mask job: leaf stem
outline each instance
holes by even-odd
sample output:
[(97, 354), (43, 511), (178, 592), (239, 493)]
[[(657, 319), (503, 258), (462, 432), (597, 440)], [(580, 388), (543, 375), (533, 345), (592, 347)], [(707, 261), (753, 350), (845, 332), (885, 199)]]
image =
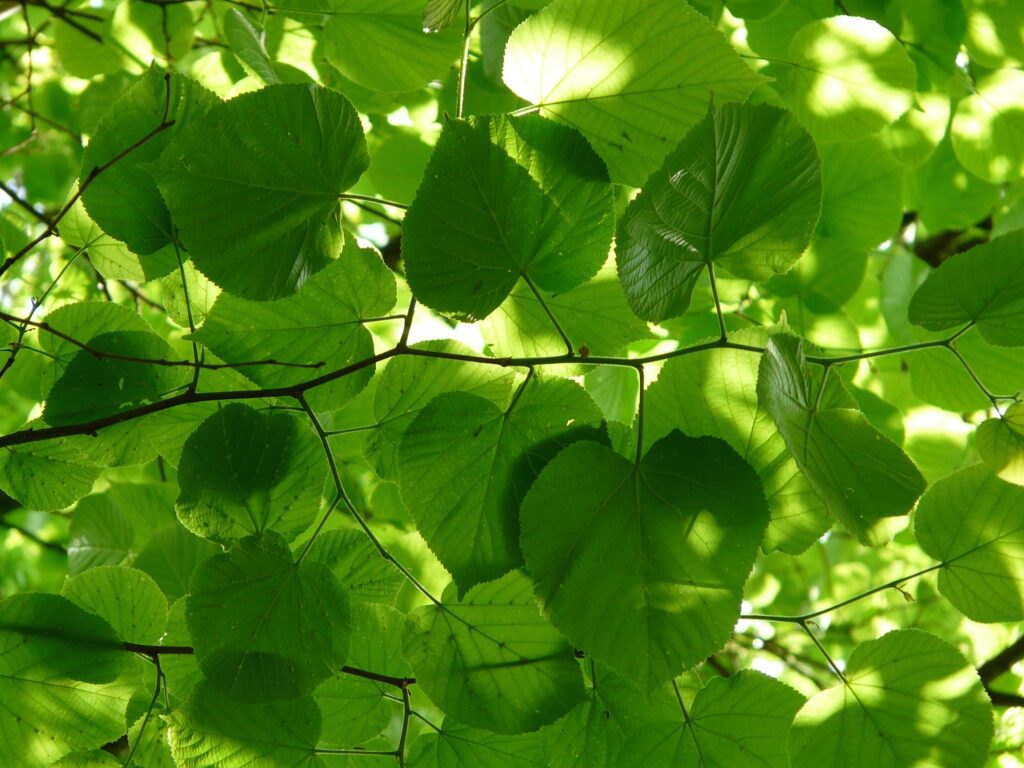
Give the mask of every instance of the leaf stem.
[[(349, 512), (383, 558), (389, 562), (422, 594), (435, 605), (441, 606), (441, 602), (401, 563), (395, 558), (374, 533), (366, 521), (353, 504), (344, 487), (328, 436), (316, 414), (300, 392), (293, 396), (306, 413), (322, 444), (332, 478), (336, 487), (337, 497), (328, 512), (329, 515), (339, 500), (344, 503)], [(325, 517), (306, 545), (298, 560), (303, 558), (325, 522), (327, 518)]]
[(551, 310), (538, 289), (528, 275), (524, 271), (521, 275), (523, 280), (530, 289), (541, 306), (565, 345), (567, 350), (567, 355), (570, 359), (575, 357), (575, 351), (572, 343), (556, 317)]

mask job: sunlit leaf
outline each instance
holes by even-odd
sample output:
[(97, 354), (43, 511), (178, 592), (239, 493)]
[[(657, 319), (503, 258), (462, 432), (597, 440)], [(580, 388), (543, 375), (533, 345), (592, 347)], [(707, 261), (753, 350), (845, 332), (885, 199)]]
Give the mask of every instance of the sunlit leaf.
[(937, 481), (922, 499), (915, 517), (915, 535), (923, 551), (943, 563), (939, 577), (939, 589), (964, 614), (977, 621), (1024, 621), (1024, 488), (1000, 480), (985, 465), (975, 465)]
[(760, 364), (757, 389), (759, 403), (772, 417), (790, 452), (807, 481), (824, 502), (828, 511), (846, 526), (863, 544), (880, 544), (888, 538), (886, 519), (908, 513), (926, 486), (918, 469), (899, 447), (869, 424), (835, 374), (812, 372), (803, 351), (803, 341), (781, 333), (769, 340)]
[(711, 93), (718, 103), (743, 100), (760, 81), (707, 19), (686, 4), (667, 0), (640, 0), (629, 3), (593, 3), (588, 0), (556, 0), (517, 28), (508, 41), (504, 62), (503, 80), (515, 93), (540, 108), (541, 114), (554, 116), (581, 130), (605, 161), (614, 181), (639, 186), (705, 113)]
[(953, 646), (918, 629), (891, 632), (880, 639), (860, 643), (847, 660), (844, 683), (813, 696), (798, 713), (790, 733), (789, 752), (793, 764), (822, 763), (841, 768), (870, 765), (896, 768), (924, 761), (931, 764), (980, 768), (986, 762), (988, 745), (992, 735), (992, 708), (974, 669)]

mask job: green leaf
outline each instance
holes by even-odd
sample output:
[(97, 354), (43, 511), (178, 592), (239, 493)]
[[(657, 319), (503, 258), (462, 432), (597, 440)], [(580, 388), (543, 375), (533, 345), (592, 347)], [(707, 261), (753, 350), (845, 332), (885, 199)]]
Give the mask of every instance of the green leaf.
[(657, 321), (681, 315), (689, 305), (692, 290), (704, 268), (716, 263), (740, 278), (762, 279), (787, 270), (807, 247), (821, 209), (822, 184), (820, 163), (812, 139), (787, 112), (765, 105), (728, 105), (713, 109), (688, 134), (645, 185), (643, 192), (630, 204), (620, 222), (617, 240), (617, 259), (619, 275), (632, 309), (642, 318)]
[(1020, 109), (1020, 94), (1024, 84), (1024, 73), (1017, 69), (1007, 68), (998, 70), (978, 79), (976, 90), (959, 102), (956, 108), (950, 128), (953, 147), (958, 159), (971, 172), (989, 182), (998, 183), (1017, 180), (1024, 175), (1024, 117)]
[(422, 27), (424, 32), (435, 33), (442, 32), (462, 17), (466, 8), (466, 0), (428, 0), (424, 11)]
[(73, 357), (49, 393), (43, 415), (44, 421), (53, 426), (81, 423), (114, 415), (130, 409), (158, 401), (175, 392), (188, 381), (188, 367), (162, 365), (154, 361), (180, 361), (166, 341), (150, 331), (116, 331), (95, 336), (88, 341), (89, 350), (82, 349)]
[(707, 19), (686, 4), (668, 0), (639, 0), (631, 3), (594, 3), (589, 0), (556, 0), (515, 29), (507, 45), (502, 79), (513, 92), (540, 108), (540, 114), (557, 117), (582, 131), (606, 163), (614, 181), (639, 186), (705, 113), (712, 92), (717, 103), (743, 100), (760, 81)]
[(911, 322), (932, 331), (940, 331), (970, 323), (975, 324), (984, 338), (992, 344), (1004, 346), (1024, 346), (1024, 272), (1019, 267), (1019, 257), (1024, 248), (1024, 229), (1007, 234), (948, 259), (926, 279), (911, 299), (909, 313)]
[(771, 416), (804, 477), (825, 504), (827, 510), (864, 544), (879, 545), (889, 537), (885, 519), (907, 514), (925, 488), (925, 481), (916, 467), (898, 446), (872, 427), (859, 410), (837, 376), (812, 374), (804, 354), (802, 341), (787, 335), (776, 335), (770, 339), (760, 363), (757, 388), (759, 403)]
[(582, 697), (582, 676), (570, 646), (540, 614), (533, 597), (529, 580), (517, 570), (497, 580), (474, 587), (459, 601), (447, 592), (443, 603), (418, 608), (409, 613), (404, 640), (404, 654), (414, 669), (418, 683), (436, 705), (463, 724), (503, 734), (516, 734), (536, 730), (565, 714)]
[(935, 483), (921, 500), (915, 518), (915, 535), (922, 550), (943, 564), (939, 577), (939, 590), (963, 613), (978, 622), (1024, 621), (1024, 488), (999, 480), (987, 466), (978, 464), (959, 471)]
[(83, 447), (78, 439), (57, 439), (43, 442), (28, 443), (0, 450), (0, 489), (26, 506), (37, 510), (52, 511), (63, 509), (89, 493), (101, 470), (83, 457)]
[(790, 732), (789, 753), (793, 765), (827, 764), (836, 768), (858, 768), (868, 764), (882, 768), (894, 768), (918, 764), (979, 768), (986, 763), (988, 746), (992, 733), (992, 708), (974, 669), (953, 646), (918, 629), (891, 632), (882, 638), (861, 643), (848, 658), (844, 683), (813, 696), (797, 715)]
[(626, 768), (657, 765), (666, 768), (701, 768), (705, 766), (756, 766), (760, 768), (789, 768), (786, 739), (793, 719), (805, 699), (787, 685), (753, 670), (744, 670), (730, 677), (712, 679), (697, 695), (688, 714), (681, 714), (679, 723), (661, 722), (642, 728), (624, 743), (616, 765)]
[(521, 509), (522, 550), (548, 617), (576, 645), (649, 692), (720, 648), (728, 638), (739, 615), (741, 594), (769, 518), (758, 476), (725, 443), (713, 438), (689, 438), (676, 431), (653, 445), (637, 466), (604, 446), (590, 442), (573, 443), (550, 462), (533, 485)]
[(488, 731), (463, 726), (454, 721), (446, 721), (440, 731), (422, 736), (413, 744), (408, 761), (409, 768), (477, 768), (482, 765), (491, 768), (548, 768), (540, 739), (536, 733), (513, 735), (496, 734)]
[[(441, 392), (462, 391), (473, 393), (504, 406), (511, 390), (514, 374), (497, 366), (475, 365), (464, 361), (412, 356), (404, 356), (391, 361), (380, 378), (375, 396), (373, 413), (377, 428), (369, 433), (364, 443), (364, 451), (370, 464), (383, 479), (397, 480), (399, 471), (399, 445), (406, 429), (423, 407)], [(451, 354), (473, 354), (472, 350), (457, 342), (440, 340), (424, 342), (413, 347)]]
[(948, 229), (967, 228), (982, 220), (995, 207), (1000, 195), (999, 185), (986, 182), (966, 170), (954, 153), (950, 140), (947, 135), (941, 142), (928, 160), (906, 176), (906, 206), (916, 209), (922, 221), (929, 231), (941, 232)]
[(219, 690), (235, 699), (267, 700), (306, 695), (341, 666), (347, 656), (351, 625), (349, 604), (346, 595), (326, 565), (309, 561), (294, 562), (285, 541), (274, 533), (238, 541), (229, 552), (207, 559), (194, 573), (186, 609), (187, 618), (197, 658), (207, 680)]
[(220, 551), (216, 545), (196, 536), (176, 522), (154, 531), (152, 538), (139, 552), (132, 565), (152, 577), (169, 600), (175, 600), (189, 592), (189, 583), (193, 572), (199, 564)]
[(69, 527), (68, 558), (68, 575), (73, 576), (94, 567), (119, 565), (130, 557), (135, 534), (133, 527), (126, 517), (114, 505), (102, 504), (86, 504), (87, 496), (76, 508)]
[(258, 765), (262, 768), (319, 768), (324, 764), (314, 751), (321, 731), (321, 715), (315, 703), (309, 696), (278, 702), (256, 702), (228, 698), (208, 684), (201, 684), (182, 707), (165, 717), (170, 725), (168, 733), (172, 754), (178, 768), (204, 768), (215, 765), (219, 768), (245, 768)]
[(98, 750), (72, 753), (52, 764), (51, 768), (120, 768), (121, 764), (111, 753)]
[(282, 412), (261, 413), (241, 404), (228, 404), (205, 420), (186, 441), (179, 465), (180, 494), (177, 501), (178, 516), (185, 527), (198, 535), (222, 542), (273, 529), (287, 540), (293, 539), (311, 524), (319, 508), (322, 488), (327, 469), (320, 444), (311, 430), (298, 418)]
[(619, 355), (629, 343), (652, 336), (647, 325), (633, 314), (628, 305), (620, 283), (611, 269), (602, 269), (595, 278), (564, 293), (539, 292), (539, 297), (525, 284), (520, 282), (499, 307), (480, 324), (481, 333), (493, 355), (515, 357), (541, 357), (565, 354), (566, 346), (545, 310), (545, 305), (558, 321), (578, 354), (584, 347), (593, 356)]
[(268, 300), (294, 293), (310, 276), (328, 264), (341, 250), (338, 197), (356, 181), (368, 165), (367, 150), (357, 113), (341, 93), (314, 85), (272, 85), (217, 105), (194, 119), (170, 143), (152, 170), (195, 266), (223, 289), (247, 299)]
[(17, 759), (17, 765), (31, 768), (47, 766), (70, 751), (97, 749), (125, 733), (125, 711), (135, 686), (124, 677), (129, 657), (108, 623), (54, 594), (13, 595), (0, 603), (0, 718), (5, 723), (0, 733), (0, 754)]
[(42, 333), (39, 340), (40, 348), (49, 353), (51, 360), (45, 371), (41, 384), (41, 390), (45, 395), (62, 375), (70, 361), (83, 349), (69, 339), (73, 339), (82, 344), (88, 344), (97, 336), (122, 331), (149, 333), (153, 330), (143, 318), (126, 307), (110, 302), (85, 301), (65, 305), (48, 314), (46, 318), (47, 325), (51, 331)]
[[(331, 748), (350, 748), (356, 744), (362, 744), (382, 732), (391, 720), (392, 704), (385, 695), (391, 689), (383, 684), (343, 672), (339, 672), (316, 687), (314, 697), (321, 710), (324, 727), (319, 746)], [(401, 640), (404, 627), (404, 616), (394, 609), (381, 605), (354, 605), (352, 640), (347, 666), (397, 678), (407, 678), (412, 674), (402, 655)]]
[[(101, 121), (83, 155), (80, 177), (83, 185), (82, 200), (91, 218), (110, 236), (125, 243), (135, 253), (146, 256), (173, 242), (174, 232), (170, 213), (146, 166), (156, 160), (173, 139), (189, 127), (198, 117), (218, 103), (218, 98), (191, 79), (151, 68), (116, 101)], [(95, 169), (114, 163), (93, 178)]]
[(263, 29), (251, 21), (237, 9), (231, 8), (224, 17), (224, 34), (232, 51), (244, 65), (268, 85), (280, 84), (281, 80), (264, 45), (264, 34)]
[(168, 604), (156, 583), (143, 572), (132, 568), (113, 566), (101, 566), (72, 577), (65, 582), (62, 594), (78, 606), (106, 620), (123, 641), (144, 644), (156, 644), (163, 634), (167, 622)]
[(424, 0), (332, 0), (333, 11), (324, 28), (325, 51), (328, 60), (348, 78), (369, 89), (386, 92), (410, 91), (427, 85), (431, 80), (440, 79), (459, 56), (462, 38), (462, 27), (453, 27), (435, 34), (424, 14)]
[(1018, 485), (1024, 485), (1024, 403), (1012, 403), (999, 418), (989, 419), (979, 425), (976, 434), (976, 445), (981, 458), (995, 474), (1003, 480)]
[[(757, 354), (737, 349), (718, 349), (670, 359), (645, 394), (645, 448), (677, 428), (691, 436), (709, 435), (724, 440), (757, 471), (768, 505), (770, 517), (763, 544), (766, 551), (779, 549), (790, 554), (797, 554), (807, 549), (831, 526), (831, 520), (823, 503), (807, 481), (767, 411), (759, 405), (756, 388), (760, 358)], [(767, 331), (753, 330), (731, 333), (730, 340), (761, 348), (768, 340)]]
[(330, 569), (353, 602), (393, 604), (401, 587), (405, 582), (400, 572), (382, 556), (362, 531), (346, 529), (323, 531), (315, 540), (306, 557), (307, 561), (321, 563)]
[[(224, 294), (217, 299), (204, 324), (194, 338), (229, 364), (273, 360), (271, 364), (242, 366), (238, 370), (261, 387), (285, 387), (302, 383), (373, 356), (373, 340), (362, 322), (368, 318), (384, 315), (393, 308), (396, 299), (394, 278), (377, 253), (347, 243), (342, 256), (313, 276), (292, 296), (269, 302), (256, 302)], [(340, 409), (366, 385), (373, 375), (373, 365), (310, 390), (308, 399), (314, 410), (325, 411)]]
[(498, 307), (522, 278), (530, 286), (552, 292), (567, 291), (594, 276), (607, 258), (614, 226), (613, 196), (603, 164), (580, 134), (535, 116), (511, 120), (501, 115), (446, 121), (413, 204), (404, 219), (402, 249), (409, 285), (416, 297), (433, 309), (472, 319), (481, 319)]
[(460, 591), (495, 578), (523, 564), (519, 546), (519, 508), (529, 488), (546, 463), (563, 447), (583, 437), (594, 438), (603, 416), (583, 389), (567, 379), (533, 377), (523, 384), (511, 406), (504, 411), (487, 399), (465, 392), (445, 393), (433, 399), (407, 428), (400, 448), (400, 473), (403, 502), (410, 511), (422, 536), (451, 574)]
[(596, 688), (587, 690), (587, 698), (573, 709), (562, 719), (541, 731), (545, 754), (547, 758), (546, 768), (613, 768), (618, 765), (616, 761), (623, 739), (623, 735), (617, 722), (612, 718), (605, 702)]
[(893, 237), (901, 226), (903, 201), (902, 168), (875, 136), (855, 142), (824, 145), (821, 150), (824, 194), (821, 217), (815, 235), (836, 240), (851, 248), (872, 248)]
[(913, 63), (896, 37), (882, 26), (868, 19), (850, 16), (836, 16), (811, 22), (794, 33), (789, 43), (788, 60), (778, 67), (775, 86), (784, 101), (817, 140), (826, 142), (854, 140), (877, 132), (892, 123), (912, 106), (917, 74)]

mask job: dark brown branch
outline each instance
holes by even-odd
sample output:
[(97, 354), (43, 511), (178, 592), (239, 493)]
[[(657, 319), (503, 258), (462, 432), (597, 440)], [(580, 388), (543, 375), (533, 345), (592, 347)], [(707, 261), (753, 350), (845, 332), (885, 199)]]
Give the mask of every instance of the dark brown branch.
[(987, 684), (993, 681), (1009, 671), (1013, 664), (1024, 658), (1024, 634), (1013, 643), (1005, 648), (978, 668), (978, 673), (982, 681)]
[(86, 178), (67, 202), (53, 218), (51, 222), (44, 231), (14, 254), (6, 259), (0, 267), (0, 277), (42, 242), (56, 233), (59, 223), (90, 185), (104, 172), (174, 124), (174, 121), (169, 119), (170, 107), (170, 74), (166, 72), (164, 76), (165, 84), (165, 101), (162, 119), (157, 126), (106, 162), (91, 169)]
[(67, 555), (67, 549), (61, 544), (43, 539), (33, 532), (18, 525), (10, 522), (4, 518), (0, 518), (0, 526), (16, 532), (25, 538), (46, 549)]
[(259, 366), (270, 366), (306, 369), (320, 369), (326, 364), (322, 361), (308, 364), (283, 362), (272, 359), (257, 361), (248, 361), (228, 363), (198, 363), (188, 360), (170, 360), (155, 358), (143, 358), (100, 350), (80, 341), (44, 322), (14, 316), (0, 311), (0, 318), (15, 324), (20, 324), (38, 328), (59, 338), (96, 357), (165, 367), (184, 367), (214, 370)]

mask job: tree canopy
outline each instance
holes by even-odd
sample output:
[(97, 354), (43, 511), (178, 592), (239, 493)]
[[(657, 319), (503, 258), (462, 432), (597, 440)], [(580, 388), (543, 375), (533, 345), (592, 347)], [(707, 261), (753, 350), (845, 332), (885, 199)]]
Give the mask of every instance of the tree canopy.
[(647, 768), (837, 766), (1007, 768), (1024, 763), (1024, 4), (1000, 0), (9, 0), (0, 4), (0, 764), (39, 767)]

